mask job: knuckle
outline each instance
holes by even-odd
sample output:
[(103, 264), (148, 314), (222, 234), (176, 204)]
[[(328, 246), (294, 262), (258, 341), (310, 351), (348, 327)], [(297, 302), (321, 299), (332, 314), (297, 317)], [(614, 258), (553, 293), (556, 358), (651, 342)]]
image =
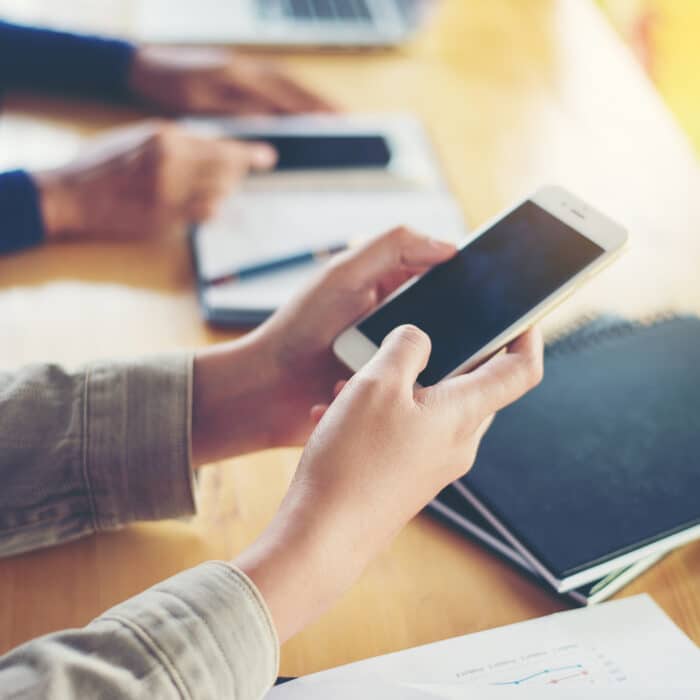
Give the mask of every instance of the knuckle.
[(324, 271), (327, 277), (332, 277), (340, 273), (345, 267), (347, 263), (346, 252), (341, 254), (332, 256), (326, 263), (324, 266)]
[(462, 415), (461, 412), (456, 412), (453, 417), (454, 421), (454, 430), (452, 436), (452, 444), (459, 449), (463, 449), (472, 445), (479, 422), (478, 418), (483, 412), (469, 412), (465, 415)]
[(354, 390), (360, 393), (368, 404), (374, 402), (385, 404), (395, 405), (400, 402), (403, 392), (403, 385), (400, 373), (394, 369), (385, 367), (380, 371), (376, 368), (368, 372), (355, 375)]
[(346, 261), (342, 259), (343, 255), (334, 256), (325, 264), (321, 273), (320, 278), (324, 284), (335, 285), (342, 281), (344, 276), (344, 271), (346, 267)]
[(354, 390), (366, 397), (375, 396), (382, 394), (386, 385), (384, 378), (376, 374), (370, 373), (360, 373), (352, 378), (350, 382)]
[(163, 158), (169, 156), (177, 147), (180, 140), (180, 131), (176, 126), (162, 123), (156, 126), (151, 137), (151, 143), (154, 151), (159, 157)]
[(364, 284), (357, 285), (354, 261), (352, 252), (347, 251), (331, 257), (329, 261), (325, 262), (323, 272), (323, 278), (325, 282), (343, 291), (343, 293), (355, 297), (358, 292), (366, 290)]
[(410, 231), (406, 226), (401, 225), (394, 228), (389, 231), (385, 234), (387, 238), (397, 243), (404, 241), (406, 237), (410, 235)]
[(387, 368), (383, 374), (382, 381), (382, 389), (385, 395), (389, 396), (392, 400), (397, 398), (403, 392), (404, 381), (402, 375), (394, 368)]
[(540, 384), (543, 378), (544, 374), (543, 361), (541, 356), (537, 355), (528, 359), (526, 367), (526, 378), (529, 388), (533, 388)]
[(416, 239), (427, 239), (427, 237), (419, 233), (414, 229), (405, 225), (400, 225), (390, 231), (388, 235), (393, 236), (398, 243), (406, 245), (412, 242)]
[(150, 139), (151, 143), (156, 150), (164, 148), (169, 140), (170, 128), (168, 125), (162, 123), (155, 126)]

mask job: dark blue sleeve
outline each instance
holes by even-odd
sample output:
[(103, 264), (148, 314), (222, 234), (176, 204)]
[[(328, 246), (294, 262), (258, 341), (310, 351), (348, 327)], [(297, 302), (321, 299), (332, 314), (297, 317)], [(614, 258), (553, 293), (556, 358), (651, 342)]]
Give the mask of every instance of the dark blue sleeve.
[(35, 28), (0, 22), (0, 89), (15, 88), (41, 90), (112, 99), (124, 99), (128, 94), (127, 82), (129, 70), (135, 46), (123, 41)]
[(25, 171), (18, 170), (0, 174), (0, 254), (12, 252), (36, 245), (44, 240), (44, 229), (40, 208), (39, 195), (33, 180)]

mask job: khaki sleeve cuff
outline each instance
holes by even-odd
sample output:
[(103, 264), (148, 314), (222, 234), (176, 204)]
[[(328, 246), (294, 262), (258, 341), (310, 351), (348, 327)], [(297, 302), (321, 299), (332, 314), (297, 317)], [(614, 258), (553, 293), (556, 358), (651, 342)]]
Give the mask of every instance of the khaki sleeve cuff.
[(170, 355), (129, 362), (95, 364), (87, 370), (84, 391), (82, 467), (89, 494), (95, 530), (112, 529), (133, 521), (153, 520), (185, 516), (195, 513), (194, 488), (191, 457), (192, 355)]
[(181, 698), (231, 698), (237, 700), (258, 700), (273, 684), (278, 674), (279, 660), (279, 643), (268, 608), (254, 585), (243, 572), (224, 562), (208, 562), (173, 577), (107, 612), (87, 628), (117, 623), (131, 631), (148, 653), (169, 676), (170, 682)]

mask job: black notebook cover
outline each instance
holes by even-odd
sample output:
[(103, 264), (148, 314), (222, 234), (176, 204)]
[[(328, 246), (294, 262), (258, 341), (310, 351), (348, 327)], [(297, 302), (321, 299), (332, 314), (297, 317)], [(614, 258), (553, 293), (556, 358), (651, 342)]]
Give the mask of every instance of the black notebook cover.
[[(692, 317), (666, 319), (649, 325), (600, 320), (557, 341), (546, 350), (545, 378), (538, 388), (498, 415), (483, 442), (475, 465), (459, 486), (558, 590), (568, 590), (625, 564), (618, 559), (653, 544), (676, 546), (679, 538), (700, 535), (700, 320)], [(674, 541), (659, 542), (676, 534)]]
[(600, 579), (558, 595), (535, 570), (523, 556), (519, 554), (477, 510), (452, 486), (447, 486), (429, 505), (427, 511), (433, 518), (484, 546), (523, 573), (533, 581), (554, 594), (568, 599), (578, 605), (590, 605), (603, 602), (641, 575), (663, 558), (662, 554), (652, 556), (642, 559), (627, 567), (614, 571)]

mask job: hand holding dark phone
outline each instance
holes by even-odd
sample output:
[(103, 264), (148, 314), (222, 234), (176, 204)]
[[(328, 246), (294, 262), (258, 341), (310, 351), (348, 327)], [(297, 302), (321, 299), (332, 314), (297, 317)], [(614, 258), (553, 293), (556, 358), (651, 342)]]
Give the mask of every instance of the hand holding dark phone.
[(383, 136), (370, 134), (326, 135), (265, 134), (258, 133), (235, 136), (240, 140), (266, 142), (276, 149), (278, 156), (276, 170), (281, 171), (385, 168), (389, 165), (392, 155), (387, 141)]

